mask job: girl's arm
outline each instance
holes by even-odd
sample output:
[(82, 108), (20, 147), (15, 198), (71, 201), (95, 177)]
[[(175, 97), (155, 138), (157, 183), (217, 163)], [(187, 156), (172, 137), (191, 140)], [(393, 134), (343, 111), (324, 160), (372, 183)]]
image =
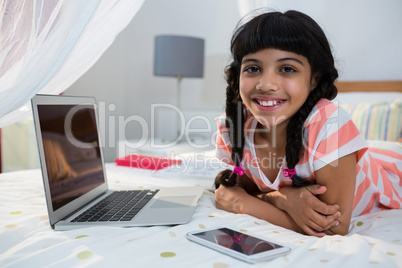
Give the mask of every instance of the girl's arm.
[[(323, 231), (333, 226), (333, 224), (327, 228), (316, 226), (314, 230), (306, 225), (300, 226), (290, 217), (288, 213), (275, 207), (275, 206), (260, 199), (247, 193), (246, 190), (239, 186), (229, 187), (224, 187), (222, 184), (215, 192), (216, 207), (230, 212), (246, 214), (265, 220), (276, 225), (302, 233), (307, 233), (305, 234), (321, 237), (325, 235)], [(333, 223), (334, 219), (329, 220)]]
[[(277, 191), (266, 194), (257, 195), (264, 200), (287, 212), (300, 227), (306, 225), (314, 229), (315, 224), (319, 225), (317, 231), (325, 231), (326, 234), (338, 234), (345, 235), (348, 233), (353, 209), (353, 205), (356, 181), (356, 153), (352, 153), (341, 158), (316, 171), (316, 181), (318, 185), (297, 188), (293, 187), (284, 187)], [(336, 220), (329, 228), (319, 228), (326, 225), (327, 220)], [(313, 199), (316, 195), (323, 203), (318, 203)], [(340, 211), (335, 213), (334, 209), (338, 210), (338, 206)], [(306, 191), (311, 192), (310, 196)], [(328, 204), (337, 204), (335, 205), (326, 205)]]
[(325, 232), (328, 234), (339, 234), (344, 235), (348, 233), (353, 209), (353, 205), (356, 182), (356, 169), (357, 155), (356, 152), (343, 157), (316, 171), (316, 179), (317, 183), (326, 187), (327, 191), (318, 197), (322, 202), (329, 204), (338, 204), (341, 215), (339, 219), (339, 226), (334, 227)]
[(283, 187), (278, 191), (274, 191), (267, 193), (258, 193), (256, 196), (265, 201), (272, 204), (279, 209), (287, 212), (297, 224), (305, 230), (312, 229), (316, 231), (326, 231), (332, 228), (339, 225), (338, 219), (342, 214), (338, 211), (339, 207), (337, 204), (329, 205), (320, 200), (317, 196), (322, 194), (326, 191), (326, 187), (316, 184), (304, 187), (293, 187), (291, 186)]
[[(276, 225), (302, 233), (303, 231), (291, 218), (287, 213), (266, 202), (247, 193), (245, 189), (237, 185), (232, 187), (226, 187), (221, 184), (215, 192), (215, 197), (216, 207), (230, 212), (241, 214), (247, 214), (269, 222)], [(322, 233), (315, 235), (322, 236), (326, 235)]]
[(282, 187), (279, 191), (272, 191), (268, 193), (262, 193), (251, 179), (244, 175), (238, 179), (238, 185), (245, 189), (247, 193), (273, 205), (277, 208), (287, 213), (293, 220), (299, 226), (308, 234), (313, 235), (314, 232), (322, 232), (340, 224), (337, 220), (340, 215), (338, 211), (339, 207), (338, 205), (328, 205), (317, 198), (317, 195), (323, 194), (326, 190), (326, 187), (318, 185), (313, 185), (299, 188), (290, 186), (286, 187)]

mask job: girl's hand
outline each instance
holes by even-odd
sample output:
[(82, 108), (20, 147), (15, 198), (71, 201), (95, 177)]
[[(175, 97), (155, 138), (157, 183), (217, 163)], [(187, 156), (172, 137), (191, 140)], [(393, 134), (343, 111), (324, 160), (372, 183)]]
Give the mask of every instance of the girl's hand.
[(278, 207), (288, 213), (296, 223), (307, 234), (321, 237), (325, 235), (324, 231), (328, 230), (339, 225), (339, 221), (337, 219), (341, 216), (338, 205), (328, 205), (318, 199), (316, 196), (322, 194), (327, 190), (325, 186), (321, 186), (316, 184), (305, 187), (284, 187), (279, 190), (279, 194), (282, 196), (281, 201), (277, 202)]
[(242, 209), (242, 199), (243, 199), (247, 196), (248, 196), (247, 192), (242, 188), (240, 186), (226, 187), (222, 185), (220, 185), (218, 189), (215, 190), (215, 200), (216, 206), (219, 210), (220, 209), (235, 213), (241, 213)]

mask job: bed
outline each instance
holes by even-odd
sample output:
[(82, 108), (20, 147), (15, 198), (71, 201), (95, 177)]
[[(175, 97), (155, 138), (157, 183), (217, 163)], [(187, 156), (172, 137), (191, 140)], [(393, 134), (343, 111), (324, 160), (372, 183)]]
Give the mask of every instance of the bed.
[[(0, 267), (212, 267), (216, 268), (233, 267), (367, 267), (402, 267), (402, 210), (386, 210), (354, 218), (352, 220), (349, 234), (345, 236), (336, 235), (319, 238), (306, 236), (249, 216), (230, 213), (216, 209), (214, 203), (214, 196), (211, 190), (214, 176), (222, 168), (213, 156), (213, 151), (183, 153), (177, 157), (183, 160), (181, 165), (156, 171), (118, 166), (113, 163), (106, 163), (108, 182), (111, 189), (133, 189), (154, 187), (195, 186), (204, 188), (204, 192), (191, 221), (184, 225), (128, 228), (95, 227), (66, 231), (55, 231), (49, 226), (40, 169), (35, 169), (0, 174)], [(378, 131), (378, 125), (373, 127), (369, 118), (379, 118), (373, 113), (394, 113), (401, 118), (402, 81), (369, 83), (338, 83), (338, 87), (342, 93), (335, 101), (344, 106), (359, 120), (359, 113), (362, 121), (358, 121), (364, 136), (377, 138), (369, 141), (371, 145), (402, 152), (401, 133), (391, 134)], [(290, 254), (265, 263), (250, 265), (191, 242), (184, 237), (187, 232), (225, 226), (239, 231), (264, 237), (272, 241), (289, 246), (292, 250)], [(384, 125), (382, 129), (396, 128), (401, 131), (400, 120), (397, 126), (391, 120), (391, 126)], [(386, 105), (390, 105), (388, 112), (384, 110)], [(367, 91), (371, 92), (372, 96), (368, 95)]]

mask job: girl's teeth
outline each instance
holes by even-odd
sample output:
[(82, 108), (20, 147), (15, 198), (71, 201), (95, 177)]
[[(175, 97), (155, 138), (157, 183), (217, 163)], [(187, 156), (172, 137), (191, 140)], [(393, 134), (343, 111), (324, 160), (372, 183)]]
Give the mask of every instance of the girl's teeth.
[(261, 101), (260, 102), (259, 101), (260, 105), (268, 107), (277, 105), (279, 102), (280, 101), (274, 101), (271, 100), (267, 101)]

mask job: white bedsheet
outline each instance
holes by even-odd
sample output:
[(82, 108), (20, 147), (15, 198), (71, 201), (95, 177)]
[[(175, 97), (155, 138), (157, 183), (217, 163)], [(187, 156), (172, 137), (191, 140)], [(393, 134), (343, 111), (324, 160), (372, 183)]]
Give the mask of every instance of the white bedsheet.
[[(359, 217), (352, 219), (352, 231), (346, 236), (327, 236), (323, 238), (310, 237), (293, 232), (247, 215), (238, 215), (215, 209), (213, 194), (207, 190), (211, 187), (214, 178), (207, 176), (189, 176), (183, 175), (175, 177), (171, 172), (153, 173), (149, 171), (115, 166), (107, 163), (107, 172), (110, 189), (134, 189), (145, 187), (199, 186), (206, 189), (199, 203), (191, 222), (187, 224), (174, 226), (125, 228), (95, 227), (69, 231), (53, 231), (49, 225), (40, 170), (31, 170), (0, 174), (0, 267), (211, 267), (215, 268), (232, 267), (393, 267), (402, 267), (402, 210), (388, 210)], [(257, 234), (275, 242), (284, 244), (292, 248), (292, 253), (265, 263), (250, 265), (186, 240), (185, 234), (190, 231), (225, 226), (251, 234)]]

